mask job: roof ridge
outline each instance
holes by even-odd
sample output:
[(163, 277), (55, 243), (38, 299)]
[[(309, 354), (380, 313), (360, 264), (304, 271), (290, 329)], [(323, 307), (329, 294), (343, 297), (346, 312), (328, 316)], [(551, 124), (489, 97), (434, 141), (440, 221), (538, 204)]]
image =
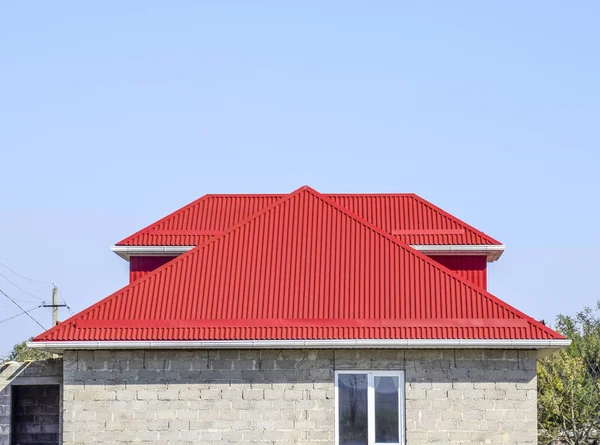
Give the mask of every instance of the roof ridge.
[(437, 206), (431, 202), (420, 196), (416, 194), (412, 194), (416, 199), (433, 210), (446, 217), (450, 219), (456, 223), (463, 226), (485, 238), (493, 244), (501, 245), (502, 243), (478, 229), (474, 227), (448, 212)]

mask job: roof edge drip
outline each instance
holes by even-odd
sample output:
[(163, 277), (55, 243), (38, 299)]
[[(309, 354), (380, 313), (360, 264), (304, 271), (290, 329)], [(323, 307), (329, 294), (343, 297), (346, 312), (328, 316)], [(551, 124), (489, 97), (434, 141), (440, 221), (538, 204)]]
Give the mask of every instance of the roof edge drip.
[[(506, 248), (506, 245), (409, 245), (414, 249), (428, 255), (477, 255), (486, 256), (488, 262), (494, 262), (498, 260)], [(110, 247), (111, 251), (127, 261), (129, 261), (131, 256), (177, 256), (191, 250), (197, 246), (124, 246), (116, 245)]]
[(197, 246), (120, 246), (116, 245), (110, 247), (110, 250), (127, 261), (129, 261), (131, 256), (177, 256), (191, 250)]
[(535, 340), (484, 339), (345, 339), (341, 340), (230, 340), (208, 341), (67, 341), (27, 342), (27, 347), (55, 352), (62, 352), (68, 350), (100, 350), (125, 349), (129, 350), (158, 349), (304, 349), (308, 348), (321, 349), (375, 348), (384, 349), (517, 349), (538, 350), (540, 357), (571, 344), (571, 340), (565, 339)]

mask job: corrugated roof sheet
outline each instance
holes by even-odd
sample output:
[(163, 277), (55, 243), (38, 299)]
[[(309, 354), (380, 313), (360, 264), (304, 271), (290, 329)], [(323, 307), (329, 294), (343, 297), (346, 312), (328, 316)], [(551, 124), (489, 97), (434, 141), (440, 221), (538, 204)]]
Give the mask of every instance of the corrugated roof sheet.
[(411, 245), (500, 245), (500, 242), (469, 225), (422, 198), (414, 194), (329, 194), (329, 198), (388, 233)]
[(224, 340), (269, 339), (417, 338), (536, 339), (561, 338), (558, 334), (481, 289), (474, 287), (454, 273), (307, 186), (277, 200), (212, 240), (190, 251), (39, 336), (33, 341), (120, 340)]
[[(414, 194), (325, 194), (329, 198), (388, 233), (409, 244), (418, 245), (499, 245), (498, 241), (485, 234)], [(181, 246), (193, 246), (200, 245), (239, 222), (287, 195), (245, 195), (206, 195), (119, 242), (117, 245), (151, 246), (156, 245)]]
[(198, 246), (210, 240), (235, 224), (247, 218), (267, 206), (282, 198), (284, 195), (276, 194), (274, 195), (206, 195), (176, 211), (119, 242), (117, 245), (156, 246)]

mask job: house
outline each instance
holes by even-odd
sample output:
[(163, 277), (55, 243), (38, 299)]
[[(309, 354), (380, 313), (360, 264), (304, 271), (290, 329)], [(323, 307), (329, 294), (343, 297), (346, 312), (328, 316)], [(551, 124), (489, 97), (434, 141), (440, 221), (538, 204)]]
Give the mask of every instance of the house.
[(305, 186), (291, 193), (278, 195), (207, 195), (116, 244), (112, 249), (130, 263), (130, 284), (35, 338), (29, 346), (62, 354), (62, 444), (100, 443), (209, 444), (289, 443), (360, 444), (537, 444), (536, 359), (570, 343), (561, 335), (487, 292), (487, 264), (500, 258), (504, 245), (415, 195), (325, 195)]

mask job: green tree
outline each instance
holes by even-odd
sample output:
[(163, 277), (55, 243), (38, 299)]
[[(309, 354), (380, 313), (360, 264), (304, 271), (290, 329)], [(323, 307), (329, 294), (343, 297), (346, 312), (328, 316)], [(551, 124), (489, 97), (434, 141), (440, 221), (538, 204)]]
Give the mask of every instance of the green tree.
[(594, 310), (587, 307), (573, 317), (558, 315), (556, 330), (572, 341), (571, 345), (543, 359), (538, 362), (538, 418), (540, 430), (540, 439), (545, 443), (556, 438), (573, 445), (591, 444), (600, 438), (600, 359), (600, 301)]
[(3, 360), (4, 362), (9, 361), (18, 361), (20, 362), (32, 360), (43, 360), (51, 358), (51, 354), (41, 350), (29, 348), (26, 343), (32, 339), (30, 338), (29, 340), (19, 343), (14, 346), (12, 350)]

